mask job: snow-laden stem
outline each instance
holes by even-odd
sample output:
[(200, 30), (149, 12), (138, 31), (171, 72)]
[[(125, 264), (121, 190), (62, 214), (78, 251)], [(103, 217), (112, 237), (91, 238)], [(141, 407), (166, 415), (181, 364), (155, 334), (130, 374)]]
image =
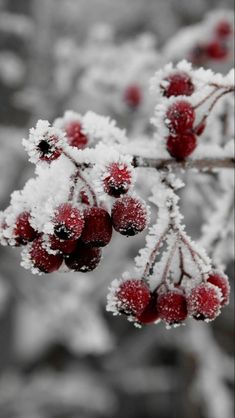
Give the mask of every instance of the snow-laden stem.
[(186, 160), (178, 160), (171, 158), (156, 158), (158, 159), (136, 156), (134, 156), (133, 159), (132, 164), (134, 167), (153, 168), (157, 170), (162, 170), (170, 168), (174, 169), (179, 168), (184, 170), (189, 169), (196, 169), (205, 172), (209, 172), (215, 169), (223, 168), (234, 169), (235, 167), (235, 159), (231, 157), (223, 158), (198, 158), (193, 159), (189, 158)]
[(155, 263), (156, 259), (156, 257), (160, 249), (165, 238), (168, 233), (170, 228), (168, 227), (165, 232), (161, 235), (155, 246), (155, 247), (151, 253), (148, 261), (145, 268), (144, 272), (142, 276), (142, 280), (147, 281), (147, 278), (151, 271)]

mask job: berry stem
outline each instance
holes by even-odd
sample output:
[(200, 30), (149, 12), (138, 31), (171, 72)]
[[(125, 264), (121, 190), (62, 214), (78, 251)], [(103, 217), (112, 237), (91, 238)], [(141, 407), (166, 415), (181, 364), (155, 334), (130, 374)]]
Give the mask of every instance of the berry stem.
[(147, 281), (147, 278), (151, 272), (151, 271), (153, 268), (156, 261), (156, 258), (160, 248), (161, 248), (162, 243), (170, 229), (170, 227), (168, 227), (162, 235), (161, 235), (154, 248), (150, 255), (149, 259), (146, 265), (142, 276), (142, 280)]
[(163, 272), (161, 283), (161, 285), (166, 283), (169, 270), (174, 256), (179, 243), (179, 234), (178, 234), (173, 246), (172, 247), (169, 253), (169, 254), (164, 271)]
[(224, 168), (235, 169), (235, 159), (227, 157), (228, 158), (205, 158), (197, 159), (177, 160), (173, 158), (157, 159), (150, 158), (137, 156), (133, 156), (132, 164), (136, 169), (136, 167), (149, 168), (155, 168), (156, 170), (163, 171), (168, 168), (173, 168), (171, 169), (180, 168), (185, 170), (188, 169), (193, 169), (195, 168), (203, 172), (210, 172), (214, 169), (220, 168)]
[(193, 277), (185, 271), (184, 262), (183, 254), (181, 246), (178, 247), (179, 252), (180, 264), (181, 275), (179, 280), (178, 285), (181, 285), (182, 281), (184, 277), (188, 277), (190, 279)]
[(219, 99), (225, 95), (229, 93), (234, 92), (234, 87), (229, 87), (218, 95), (211, 104), (206, 113), (202, 118), (201, 120), (195, 128), (196, 131), (198, 127), (205, 123), (209, 115), (213, 109)]

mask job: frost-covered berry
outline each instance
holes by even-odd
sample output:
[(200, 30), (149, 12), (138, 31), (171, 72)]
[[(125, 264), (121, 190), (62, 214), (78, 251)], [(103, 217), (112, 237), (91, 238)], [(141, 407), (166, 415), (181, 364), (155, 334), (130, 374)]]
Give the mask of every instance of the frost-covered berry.
[(192, 129), (195, 119), (195, 111), (191, 104), (189, 102), (181, 100), (174, 103), (168, 108), (165, 122), (167, 126), (172, 133), (183, 134)]
[(179, 323), (183, 321), (187, 318), (187, 304), (186, 299), (184, 295), (175, 291), (169, 291), (165, 293), (160, 294), (157, 300), (157, 309), (159, 316), (159, 318), (163, 320), (169, 324), (175, 324)]
[(224, 275), (216, 273), (209, 275), (207, 282), (208, 282), (217, 287), (220, 289), (222, 293), (221, 306), (227, 305), (229, 303), (230, 287), (228, 278)]
[(73, 252), (76, 248), (77, 244), (77, 240), (62, 240), (57, 237), (54, 235), (50, 235), (48, 239), (48, 242), (49, 246), (52, 250), (61, 252), (64, 254), (69, 254)]
[(71, 121), (65, 126), (65, 130), (69, 145), (70, 145), (79, 149), (82, 149), (86, 147), (88, 143), (88, 138), (82, 131), (82, 126), (80, 122), (76, 121)]
[(38, 235), (37, 231), (34, 230), (30, 223), (30, 213), (26, 211), (18, 215), (18, 216), (15, 223), (14, 232), (14, 237), (17, 243), (23, 245), (34, 240), (37, 236)]
[(148, 214), (146, 206), (144, 202), (138, 198), (129, 196), (125, 196), (125, 197), (118, 199), (114, 204), (112, 208), (112, 214), (111, 212), (113, 226), (116, 231), (123, 235), (132, 236), (137, 234), (145, 229), (148, 223)]
[(209, 283), (203, 283), (193, 289), (187, 299), (188, 313), (196, 319), (201, 320), (213, 320), (220, 314), (221, 302), (221, 292), (219, 288)]
[(150, 291), (147, 285), (141, 280), (130, 279), (121, 283), (115, 294), (117, 306), (116, 307), (120, 313), (124, 313), (124, 314), (136, 316), (140, 316), (148, 304), (150, 300), (151, 296)]
[(223, 38), (225, 38), (232, 34), (232, 29), (231, 25), (228, 21), (224, 20), (222, 20), (218, 22), (215, 28), (215, 33), (218, 37)]
[(98, 207), (92, 207), (85, 210), (84, 213), (85, 225), (81, 237), (81, 241), (85, 244), (96, 247), (101, 247), (105, 246), (110, 242), (112, 235), (112, 225), (111, 218), (109, 214), (105, 209)]
[(176, 96), (182, 95), (191, 96), (194, 91), (194, 85), (190, 77), (187, 73), (180, 71), (169, 75), (164, 81), (165, 81), (164, 85), (162, 87), (163, 91), (163, 95), (167, 97)]
[(134, 85), (129, 85), (124, 92), (124, 100), (126, 104), (130, 107), (135, 109), (135, 108), (139, 107), (142, 101), (142, 92), (139, 86), (132, 84)]
[(160, 319), (159, 316), (159, 314), (157, 308), (157, 294), (155, 293), (153, 294), (151, 294), (151, 298), (148, 304), (145, 308), (141, 313), (141, 314), (136, 317), (137, 321), (141, 324), (150, 324), (155, 322)]
[(122, 163), (112, 163), (107, 167), (105, 177), (104, 175), (103, 181), (103, 185), (105, 192), (111, 196), (116, 197), (120, 197), (120, 195), (127, 193), (129, 189), (132, 182), (132, 173), (131, 171), (126, 164)]
[(29, 254), (30, 259), (34, 267), (41, 271), (42, 272), (47, 273), (51, 273), (58, 270), (62, 264), (63, 260), (63, 259), (62, 255), (57, 255), (49, 254), (44, 247), (44, 245), (42, 237), (39, 237), (34, 240), (30, 249)]
[(188, 133), (180, 135), (176, 135), (176, 136), (172, 135), (167, 138), (167, 149), (171, 156), (177, 159), (182, 160), (190, 156), (197, 146), (197, 140), (196, 136), (192, 133)]
[(101, 259), (102, 253), (101, 249), (97, 247), (90, 247), (83, 245), (79, 243), (75, 251), (65, 258), (65, 263), (69, 269), (76, 271), (85, 272), (83, 273), (94, 270), (98, 265)]
[(229, 51), (227, 46), (220, 42), (216, 40), (207, 44), (206, 51), (208, 58), (214, 60), (222, 60), (228, 57)]
[(39, 154), (39, 159), (43, 161), (50, 162), (55, 160), (59, 158), (61, 154), (62, 151), (57, 147), (58, 138), (54, 135), (50, 136), (48, 136), (43, 139), (41, 139), (37, 146), (37, 150)]
[(82, 213), (75, 207), (74, 207), (69, 203), (64, 203), (57, 207), (55, 211), (55, 216), (53, 220), (54, 226), (54, 233), (59, 239), (64, 240), (75, 240), (79, 238), (82, 232), (84, 225), (84, 219)]
[(90, 205), (90, 203), (88, 195), (86, 191), (85, 190), (81, 190), (79, 194), (79, 199), (81, 203), (86, 205)]

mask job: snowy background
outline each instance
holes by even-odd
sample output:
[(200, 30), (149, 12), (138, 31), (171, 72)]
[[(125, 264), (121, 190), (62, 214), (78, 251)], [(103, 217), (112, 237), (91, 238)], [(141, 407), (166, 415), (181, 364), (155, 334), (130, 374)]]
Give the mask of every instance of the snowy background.
[[(110, 282), (128, 268), (144, 241), (144, 236), (139, 236), (129, 241), (116, 237), (105, 251), (105, 259), (95, 273), (81, 274), (58, 274), (36, 277), (20, 267), (19, 251), (0, 246), (0, 418), (7, 418), (125, 418), (232, 418), (234, 377), (233, 372), (233, 300), (213, 325), (194, 323), (169, 331), (162, 326), (150, 326), (139, 330), (120, 318), (114, 318), (105, 311), (107, 289)], [(82, 112), (90, 109), (116, 118), (121, 127), (125, 127), (134, 135), (140, 135), (149, 129), (143, 124), (147, 114), (151, 114), (151, 100), (146, 99), (145, 105), (137, 117), (126, 113), (114, 88), (109, 95), (111, 85), (122, 86), (141, 72), (143, 88), (155, 70), (166, 63), (161, 51), (171, 55), (171, 39), (185, 26), (199, 24), (208, 12), (218, 9), (234, 9), (232, 0), (28, 0), (0, 0), (0, 211), (8, 205), (11, 191), (21, 188), (34, 171), (20, 142), (28, 130), (40, 118), (53, 119), (69, 108)], [(187, 180), (199, 194), (187, 195), (183, 202), (186, 223), (193, 237), (198, 239), (201, 217), (199, 207), (205, 203), (210, 208), (207, 190), (209, 180), (200, 175), (196, 183), (191, 173)], [(195, 35), (183, 35), (184, 41), (172, 59), (184, 58), (184, 45)], [(231, 66), (231, 62), (214, 64), (214, 69), (225, 73)], [(228, 263), (227, 273), (233, 279), (232, 263)], [(141, 47), (142, 59), (138, 60), (138, 52)]]

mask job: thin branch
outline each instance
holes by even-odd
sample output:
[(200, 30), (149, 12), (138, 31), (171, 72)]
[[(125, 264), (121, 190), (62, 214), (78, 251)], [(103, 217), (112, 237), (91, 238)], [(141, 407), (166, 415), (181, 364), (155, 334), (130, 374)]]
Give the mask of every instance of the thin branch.
[(187, 169), (193, 169), (195, 168), (201, 171), (207, 172), (216, 169), (220, 168), (224, 168), (235, 169), (235, 159), (231, 157), (221, 158), (203, 158), (182, 160), (178, 160), (171, 158), (157, 158), (157, 159), (135, 156), (133, 158), (132, 164), (134, 167), (153, 168), (157, 170), (162, 170), (170, 168), (177, 168), (186, 170)]

